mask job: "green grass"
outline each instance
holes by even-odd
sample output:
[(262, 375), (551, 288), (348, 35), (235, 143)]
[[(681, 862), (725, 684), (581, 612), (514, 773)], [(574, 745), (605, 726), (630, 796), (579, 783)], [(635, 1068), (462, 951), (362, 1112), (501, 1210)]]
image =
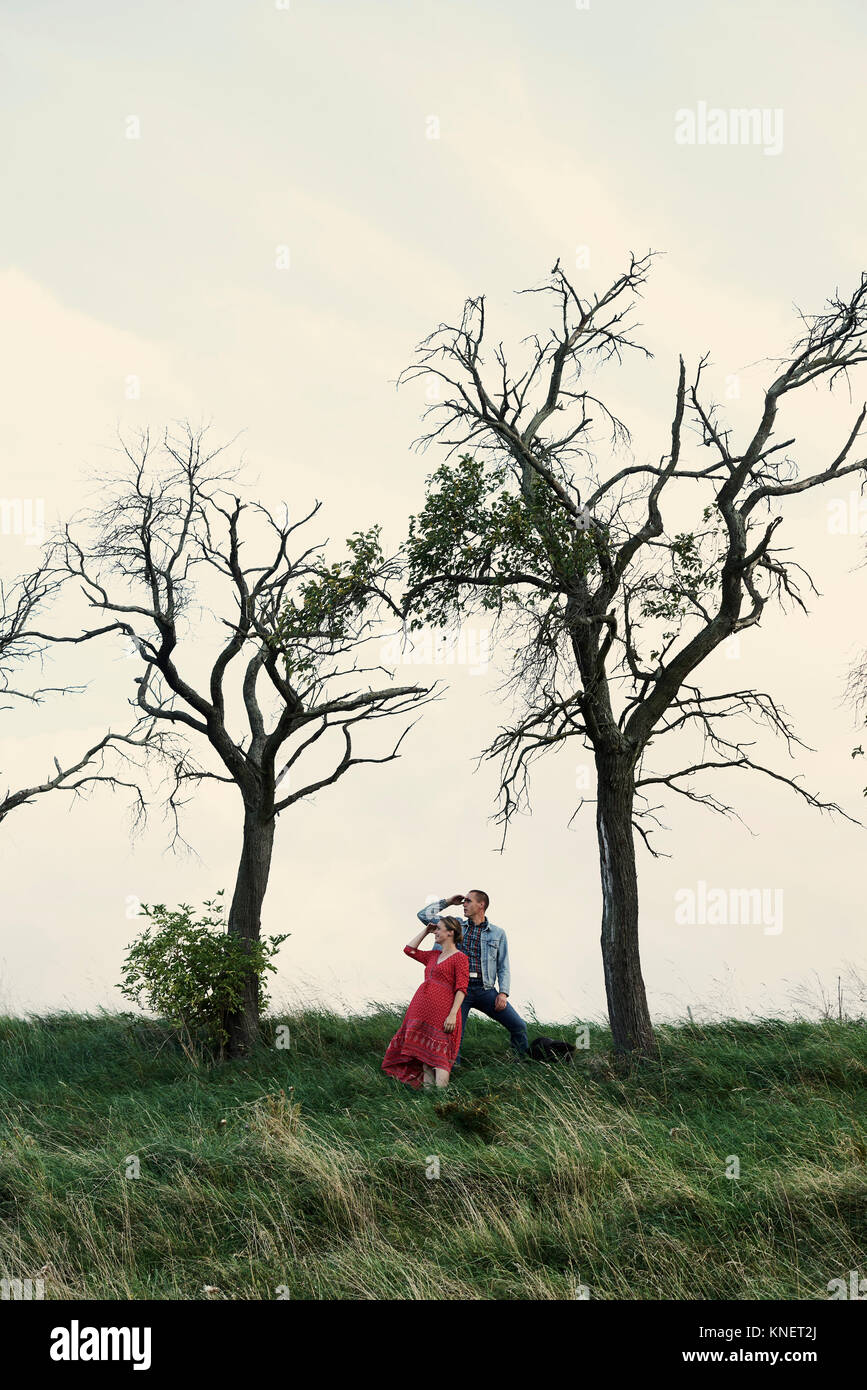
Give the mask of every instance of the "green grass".
[[(380, 1073), (380, 1061), (400, 1016), (384, 1011), (354, 1018), (309, 1011), (289, 1018), (290, 1049), (263, 1048), (247, 1062), (194, 1066), (162, 1025), (123, 1015), (0, 1019), (0, 1275), (45, 1279), (45, 1298), (274, 1299), (279, 1285), (294, 1299), (572, 1299), (581, 1283), (598, 1299), (827, 1299), (827, 1282), (857, 1268), (867, 1276), (867, 1026), (862, 1022), (763, 1022), (659, 1027), (657, 1060), (625, 1076), (611, 1067), (608, 1033), (595, 1028), (577, 1067), (510, 1062), (503, 1030), (471, 1018), (462, 1066), (445, 1093), (417, 1093)], [(740, 1180), (725, 1177), (728, 1156), (740, 1158)], [(530, 1031), (569, 1038), (569, 1029), (540, 1026)], [(141, 1177), (126, 1177), (128, 1156), (138, 1157)], [(439, 1181), (425, 1176), (433, 1156), (440, 1162)]]

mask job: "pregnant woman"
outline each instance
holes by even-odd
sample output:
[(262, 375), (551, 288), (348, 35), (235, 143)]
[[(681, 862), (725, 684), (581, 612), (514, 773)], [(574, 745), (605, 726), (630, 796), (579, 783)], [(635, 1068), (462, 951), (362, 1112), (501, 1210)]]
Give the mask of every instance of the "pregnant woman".
[[(458, 949), (462, 939), (462, 927), (457, 919), (446, 916), (422, 930), (404, 949), (404, 953), (421, 962), (425, 968), (424, 980), (412, 999), (400, 1028), (389, 1044), (382, 1065), (382, 1071), (415, 1088), (448, 1085), (451, 1069), (459, 1050), (462, 1022), (460, 1009), (469, 983), (469, 963), (467, 955)], [(425, 951), (416, 948), (430, 931), (441, 949)]]

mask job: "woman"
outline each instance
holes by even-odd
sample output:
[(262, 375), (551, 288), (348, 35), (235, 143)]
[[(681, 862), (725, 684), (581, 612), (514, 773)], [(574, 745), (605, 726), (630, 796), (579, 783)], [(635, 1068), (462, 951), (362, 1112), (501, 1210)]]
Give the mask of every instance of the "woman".
[[(382, 1071), (415, 1088), (448, 1085), (452, 1065), (459, 1051), (462, 1022), (460, 1010), (469, 982), (469, 958), (458, 949), (462, 939), (462, 926), (455, 918), (446, 916), (427, 926), (404, 948), (404, 953), (425, 965), (425, 977), (407, 1009), (402, 1025), (389, 1044), (382, 1065)], [(422, 951), (417, 948), (428, 932), (432, 932), (441, 950)]]

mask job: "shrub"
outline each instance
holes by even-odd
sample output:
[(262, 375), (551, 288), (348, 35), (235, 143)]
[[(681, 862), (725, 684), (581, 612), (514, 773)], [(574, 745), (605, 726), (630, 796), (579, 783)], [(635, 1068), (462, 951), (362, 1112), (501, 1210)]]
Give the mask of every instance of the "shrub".
[(268, 1005), (263, 974), (276, 969), (270, 961), (289, 934), (263, 938), (246, 945), (240, 938), (228, 934), (223, 916), (222, 889), (213, 900), (204, 902), (205, 915), (194, 921), (192, 906), (183, 903), (174, 911), (163, 905), (141, 905), (150, 923), (128, 949), (120, 992), (139, 1006), (166, 1019), (180, 1031), (182, 1044), (195, 1055), (197, 1038), (203, 1035), (209, 1045), (218, 1047), (221, 1057), (228, 1039), (227, 1020), (242, 1005), (245, 981), (251, 969), (258, 976), (260, 1012)]

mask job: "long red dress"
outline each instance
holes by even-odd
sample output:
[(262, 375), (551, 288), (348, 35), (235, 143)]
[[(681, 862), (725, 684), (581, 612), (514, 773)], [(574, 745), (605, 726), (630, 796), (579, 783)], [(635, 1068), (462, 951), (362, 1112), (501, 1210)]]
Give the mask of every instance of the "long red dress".
[(407, 946), (403, 952), (425, 965), (424, 981), (414, 995), (407, 1009), (402, 1025), (389, 1044), (382, 1065), (382, 1071), (417, 1089), (423, 1085), (423, 1064), (450, 1072), (459, 1050), (462, 1022), (459, 1009), (454, 1031), (446, 1033), (443, 1024), (453, 1005), (456, 991), (467, 992), (469, 977), (469, 959), (463, 951), (456, 950), (441, 961), (441, 951), (423, 951)]

